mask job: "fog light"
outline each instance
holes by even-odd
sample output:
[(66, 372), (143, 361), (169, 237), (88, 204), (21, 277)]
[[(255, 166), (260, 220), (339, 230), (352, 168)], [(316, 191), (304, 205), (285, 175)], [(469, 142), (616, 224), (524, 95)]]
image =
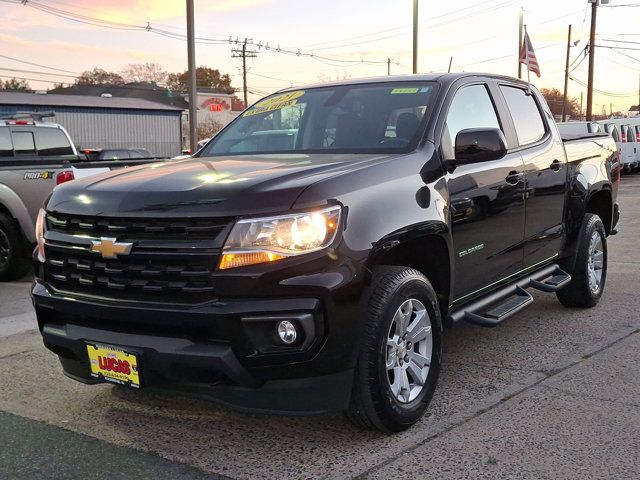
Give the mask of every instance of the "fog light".
[(287, 344), (291, 344), (295, 342), (297, 336), (297, 332), (295, 326), (290, 321), (285, 320), (278, 322), (277, 327), (278, 336), (283, 343)]

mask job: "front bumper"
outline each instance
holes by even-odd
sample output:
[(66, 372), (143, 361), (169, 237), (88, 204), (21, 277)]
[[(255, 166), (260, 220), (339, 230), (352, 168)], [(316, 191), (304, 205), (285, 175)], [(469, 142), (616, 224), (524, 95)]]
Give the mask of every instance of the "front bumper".
[[(124, 347), (140, 355), (142, 387), (176, 389), (207, 397), (231, 406), (259, 412), (314, 413), (344, 410), (348, 406), (357, 347), (357, 303), (348, 295), (339, 295), (339, 302), (321, 296), (216, 300), (205, 304), (172, 306), (110, 301), (105, 299), (73, 297), (54, 290), (37, 278), (32, 286), (32, 296), (45, 346), (58, 355), (66, 375), (87, 384), (98, 383), (90, 374), (86, 347), (87, 341)], [(303, 333), (301, 340), (292, 347), (278, 345), (273, 323), (285, 318), (294, 322)], [(330, 330), (341, 330), (340, 339), (328, 335)]]

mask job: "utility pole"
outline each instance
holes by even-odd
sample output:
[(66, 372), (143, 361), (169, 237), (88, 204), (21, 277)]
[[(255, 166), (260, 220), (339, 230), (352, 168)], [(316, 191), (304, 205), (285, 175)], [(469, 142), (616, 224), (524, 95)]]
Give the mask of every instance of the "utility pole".
[(387, 75), (390, 76), (390, 70), (391, 60), (393, 59), (389, 58), (387, 60), (387, 68), (388, 72)]
[(580, 99), (580, 120), (584, 119), (583, 118), (583, 92), (581, 92)]
[(592, 118), (593, 92), (594, 72), (595, 50), (596, 19), (599, 0), (587, 0), (592, 4), (590, 37), (589, 50), (589, 62), (587, 95), (586, 114), (586, 120), (591, 122)]
[(416, 74), (418, 70), (417, 65), (418, 59), (418, 55), (417, 51), (418, 47), (418, 0), (414, 0), (413, 3), (413, 73)]
[(187, 28), (188, 71), (188, 86), (189, 108), (189, 146), (191, 153), (195, 153), (197, 144), (197, 96), (196, 73), (195, 50), (194, 8), (194, 0), (186, 0)]
[(258, 55), (256, 51), (247, 51), (247, 44), (252, 40), (245, 38), (241, 49), (232, 49), (232, 58), (242, 58), (243, 66), (243, 84), (244, 100), (245, 108), (249, 107), (248, 106), (247, 89), (247, 81), (246, 58), (254, 58)]
[(566, 63), (564, 83), (564, 89), (562, 111), (562, 122), (566, 122), (566, 107), (568, 91), (569, 66), (570, 57), (571, 37), (571, 32), (573, 26), (569, 25), (568, 30), (567, 48), (566, 57)]
[(524, 15), (524, 11), (521, 7), (519, 14), (519, 39), (517, 55), (518, 65), (518, 78), (521, 79), (522, 71), (522, 64), (520, 61), (520, 53), (522, 48), (523, 42)]

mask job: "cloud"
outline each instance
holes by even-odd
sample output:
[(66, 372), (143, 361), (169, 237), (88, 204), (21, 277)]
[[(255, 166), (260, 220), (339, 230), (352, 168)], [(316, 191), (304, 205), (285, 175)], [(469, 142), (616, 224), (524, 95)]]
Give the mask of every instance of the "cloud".
[[(108, 2), (100, 2), (95, 5), (88, 5), (86, 1), (77, 1), (77, 8), (82, 7), (84, 14), (111, 21), (129, 23), (142, 24), (155, 21), (185, 17), (185, 2), (173, 0), (112, 0)], [(241, 10), (258, 6), (266, 3), (270, 0), (239, 0), (220, 2), (213, 2), (204, 0), (194, 2), (196, 15), (206, 13), (221, 13)], [(75, 10), (72, 5), (68, 10)]]

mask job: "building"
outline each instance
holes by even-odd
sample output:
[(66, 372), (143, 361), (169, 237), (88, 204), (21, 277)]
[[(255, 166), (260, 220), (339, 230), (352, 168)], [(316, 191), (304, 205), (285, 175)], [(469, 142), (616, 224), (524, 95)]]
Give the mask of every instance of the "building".
[[(184, 111), (182, 119), (182, 142), (183, 148), (188, 148), (189, 140), (189, 107), (187, 94), (174, 92), (167, 88), (153, 83), (130, 83), (123, 85), (75, 85), (48, 90), (48, 94), (80, 95), (99, 96), (107, 94), (115, 97), (138, 98), (180, 108)], [(244, 103), (234, 94), (220, 93), (213, 89), (201, 87), (197, 91), (198, 129), (199, 140), (210, 137), (219, 129), (225, 126), (244, 110)]]
[(107, 92), (97, 95), (77, 95), (12, 92), (0, 92), (0, 116), (25, 111), (35, 112), (54, 111), (56, 116), (46, 120), (62, 125), (69, 133), (77, 148), (145, 148), (158, 157), (171, 157), (180, 154), (182, 149), (182, 132), (181, 119), (184, 105), (174, 105), (138, 98), (113, 96)]
[[(238, 97), (233, 94), (219, 93), (212, 90), (202, 89), (198, 89), (196, 98), (197, 100), (197, 126), (198, 140), (210, 138), (239, 115), (244, 109), (244, 104)], [(183, 119), (183, 145), (188, 145), (189, 141), (189, 132), (188, 111), (185, 111)]]

